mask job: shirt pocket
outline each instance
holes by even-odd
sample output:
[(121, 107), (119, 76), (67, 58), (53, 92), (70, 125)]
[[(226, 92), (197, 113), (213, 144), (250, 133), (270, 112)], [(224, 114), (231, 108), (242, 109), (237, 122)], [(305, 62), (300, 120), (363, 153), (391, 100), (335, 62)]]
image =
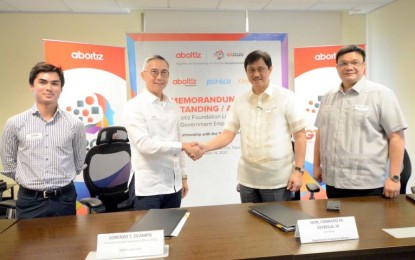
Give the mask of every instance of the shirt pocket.
[(340, 110), (339, 108), (332, 106), (325, 106), (321, 108), (319, 113), (320, 113), (322, 118), (322, 122), (323, 122), (330, 125), (337, 125), (337, 121), (339, 120)]
[(366, 124), (366, 119), (368, 115), (368, 111), (353, 110), (353, 120), (352, 122), (354, 126), (365, 126)]

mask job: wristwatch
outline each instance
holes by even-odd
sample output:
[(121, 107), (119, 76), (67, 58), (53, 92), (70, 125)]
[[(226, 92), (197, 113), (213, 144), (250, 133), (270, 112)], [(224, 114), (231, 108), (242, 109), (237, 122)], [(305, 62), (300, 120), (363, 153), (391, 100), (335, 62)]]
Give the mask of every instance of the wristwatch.
[(393, 175), (388, 177), (390, 178), (390, 179), (395, 182), (400, 182), (400, 176), (398, 175)]
[(182, 180), (187, 180), (188, 179), (187, 175), (182, 175)]
[(304, 173), (305, 169), (301, 167), (297, 167), (296, 165), (295, 170), (300, 172), (302, 175)]

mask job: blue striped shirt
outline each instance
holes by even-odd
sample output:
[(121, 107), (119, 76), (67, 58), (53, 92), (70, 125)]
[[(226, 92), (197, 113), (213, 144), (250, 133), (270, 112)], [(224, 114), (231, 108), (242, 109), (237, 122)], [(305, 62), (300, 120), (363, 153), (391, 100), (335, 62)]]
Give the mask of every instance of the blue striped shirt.
[(58, 108), (53, 118), (47, 122), (42, 118), (36, 106), (35, 104), (31, 109), (12, 117), (7, 121), (3, 131), (1, 143), (1, 158), (4, 169), (0, 173), (15, 180), (20, 185), (29, 189), (42, 191), (54, 189), (65, 186), (75, 179), (76, 175), (80, 173), (84, 168), (84, 163), (86, 152), (86, 135), (83, 123), (76, 117)]

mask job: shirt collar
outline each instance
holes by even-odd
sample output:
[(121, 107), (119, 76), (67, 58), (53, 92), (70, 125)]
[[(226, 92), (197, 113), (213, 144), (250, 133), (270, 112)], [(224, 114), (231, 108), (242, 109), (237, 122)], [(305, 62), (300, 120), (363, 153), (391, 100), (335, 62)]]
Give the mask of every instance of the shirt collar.
[[(355, 85), (350, 89), (353, 90), (355, 92), (360, 93), (362, 92), (365, 85), (364, 81), (365, 82), (366, 82), (366, 78), (364, 75), (359, 81), (355, 83)], [(339, 91), (345, 94), (342, 87), (342, 83), (340, 83), (339, 87)]]
[(156, 96), (149, 91), (148, 90), (147, 88), (144, 88), (143, 92), (141, 94), (148, 103), (154, 103), (169, 102), (170, 100), (167, 95), (166, 96), (163, 92), (163, 101), (162, 101)]
[(265, 90), (264, 92), (259, 95), (257, 95), (253, 92), (252, 88), (250, 89), (249, 98), (250, 99), (264, 95), (270, 97), (272, 97), (275, 92), (275, 88), (272, 86), (271, 81), (268, 86)]
[[(32, 116), (33, 115), (35, 115), (41, 117), (41, 115), (38, 108), (37, 109), (36, 103), (34, 103), (31, 109)], [(57, 110), (52, 118), (54, 118), (58, 116), (58, 115), (62, 113), (61, 109), (60, 108), (58, 104)]]

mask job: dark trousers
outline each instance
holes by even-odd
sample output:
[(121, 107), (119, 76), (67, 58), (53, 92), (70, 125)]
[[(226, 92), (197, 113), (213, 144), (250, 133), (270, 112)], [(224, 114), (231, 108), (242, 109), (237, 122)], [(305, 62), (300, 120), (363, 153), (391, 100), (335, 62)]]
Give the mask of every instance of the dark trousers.
[(137, 210), (159, 209), (168, 208), (179, 208), (181, 204), (181, 200), (182, 190), (178, 191), (178, 192), (170, 194), (166, 194), (147, 196), (136, 196), (134, 199), (134, 209)]
[(72, 215), (76, 215), (76, 200), (77, 194), (73, 182), (71, 182), (63, 192), (59, 192), (55, 194), (49, 194), (48, 198), (44, 198), (44, 193), (40, 191), (35, 191), (26, 189), (22, 187), (19, 189), (17, 202), (16, 203), (16, 217), (19, 219), (25, 219), (45, 217), (61, 216)]
[(372, 196), (381, 196), (383, 193), (384, 188), (382, 187), (374, 189), (359, 189), (361, 190), (355, 189), (342, 189), (336, 188), (333, 186), (326, 185), (326, 193), (328, 198), (336, 198), (351, 197)]
[(248, 203), (250, 202), (255, 203), (268, 202), (283, 201), (287, 201), (291, 200), (292, 195), (290, 191), (285, 187), (277, 189), (257, 189), (251, 188), (241, 185), (239, 185), (241, 202), (244, 203)]

